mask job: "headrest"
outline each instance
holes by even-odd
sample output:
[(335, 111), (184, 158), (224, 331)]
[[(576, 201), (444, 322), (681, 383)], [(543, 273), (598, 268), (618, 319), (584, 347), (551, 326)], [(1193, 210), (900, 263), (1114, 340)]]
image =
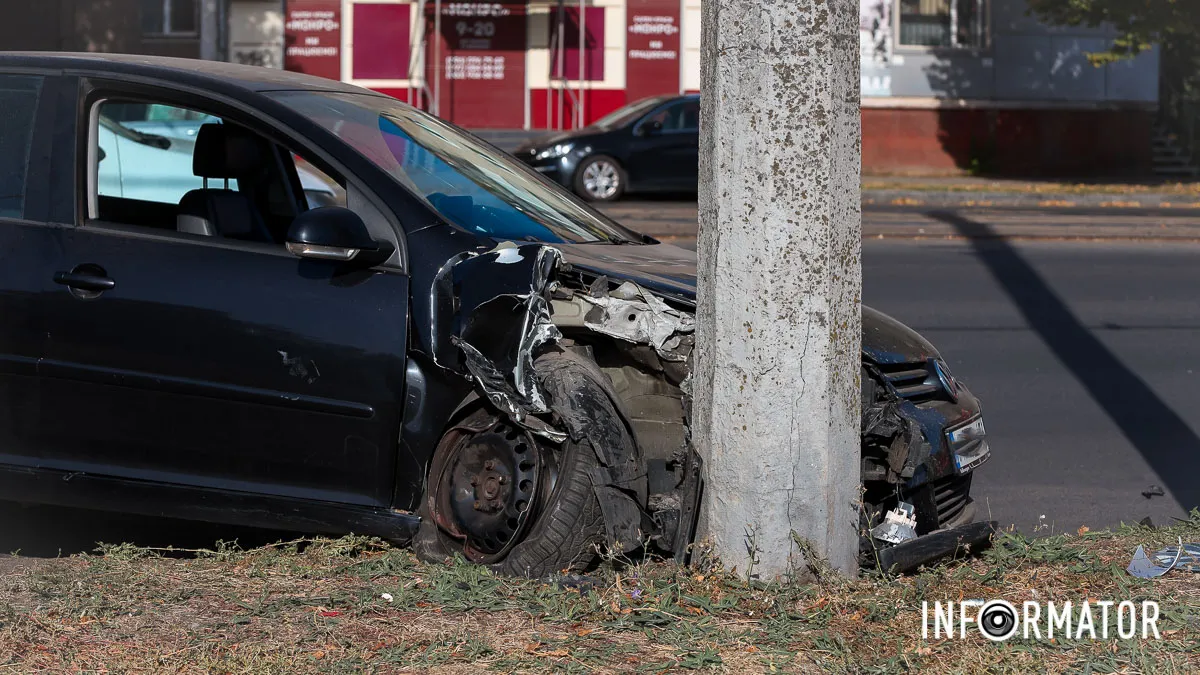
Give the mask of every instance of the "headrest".
[(210, 123), (201, 126), (196, 137), (193, 159), (193, 173), (198, 177), (218, 179), (236, 178), (254, 173), (263, 164), (265, 156), (261, 139), (250, 131), (233, 125)]

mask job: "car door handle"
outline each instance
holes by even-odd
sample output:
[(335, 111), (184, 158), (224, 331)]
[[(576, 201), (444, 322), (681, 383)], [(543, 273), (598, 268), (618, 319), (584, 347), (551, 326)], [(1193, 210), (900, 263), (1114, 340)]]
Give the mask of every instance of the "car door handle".
[(55, 283), (67, 286), (73, 289), (98, 292), (110, 290), (115, 287), (115, 281), (109, 277), (83, 272), (60, 272), (55, 273), (54, 279)]

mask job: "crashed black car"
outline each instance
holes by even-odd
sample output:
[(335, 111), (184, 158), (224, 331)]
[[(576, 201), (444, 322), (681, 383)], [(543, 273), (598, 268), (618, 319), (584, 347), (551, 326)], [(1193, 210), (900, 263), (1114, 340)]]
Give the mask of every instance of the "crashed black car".
[[(329, 80), (228, 64), (128, 56), (0, 54), (1, 147), (0, 264), (0, 365), (0, 495), (9, 500), (59, 504), (316, 532), (357, 532), (413, 544), (427, 557), (459, 553), (503, 572), (536, 575), (588, 564), (599, 545), (686, 555), (702, 488), (700, 460), (689, 442), (688, 372), (694, 337), (695, 254), (653, 241), (612, 222), (512, 158), (442, 121), (389, 98)], [(961, 530), (974, 516), (969, 494), (972, 469), (989, 456), (978, 404), (924, 339), (887, 317), (864, 308), (862, 474), (865, 486), (864, 541), (874, 556)], [(131, 132), (123, 143), (101, 147), (98, 122), (111, 106), (148, 105), (206, 121), (192, 139)], [(298, 161), (334, 186), (338, 204), (310, 209), (297, 170)], [(190, 162), (156, 164), (153, 190), (130, 187), (148, 168), (139, 145), (191, 155)]]

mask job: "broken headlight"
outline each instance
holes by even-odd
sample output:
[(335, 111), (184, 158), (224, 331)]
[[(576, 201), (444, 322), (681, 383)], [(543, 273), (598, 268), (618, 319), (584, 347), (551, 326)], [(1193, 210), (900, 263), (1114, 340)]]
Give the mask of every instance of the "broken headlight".
[(982, 416), (978, 415), (965, 423), (947, 430), (946, 435), (948, 444), (953, 454), (957, 473), (962, 474), (967, 473), (990, 458), (990, 449), (987, 442), (985, 429)]

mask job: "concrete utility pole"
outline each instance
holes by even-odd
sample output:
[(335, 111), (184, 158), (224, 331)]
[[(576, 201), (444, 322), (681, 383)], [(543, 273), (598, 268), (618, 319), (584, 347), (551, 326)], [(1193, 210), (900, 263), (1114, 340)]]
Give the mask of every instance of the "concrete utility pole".
[(202, 0), (200, 4), (199, 34), (200, 38), (200, 58), (207, 60), (221, 60), (222, 56), (220, 52), (220, 32), (221, 34), (219, 0)]
[(776, 578), (804, 562), (791, 533), (809, 541), (835, 568), (851, 575), (856, 568), (860, 457), (861, 230), (860, 213), (859, 3), (855, 0), (706, 0), (703, 5), (701, 141), (700, 145), (698, 342), (694, 375), (694, 435), (706, 464), (706, 491), (701, 517), (701, 535), (710, 538), (724, 563), (745, 572), (751, 565), (762, 579)]

